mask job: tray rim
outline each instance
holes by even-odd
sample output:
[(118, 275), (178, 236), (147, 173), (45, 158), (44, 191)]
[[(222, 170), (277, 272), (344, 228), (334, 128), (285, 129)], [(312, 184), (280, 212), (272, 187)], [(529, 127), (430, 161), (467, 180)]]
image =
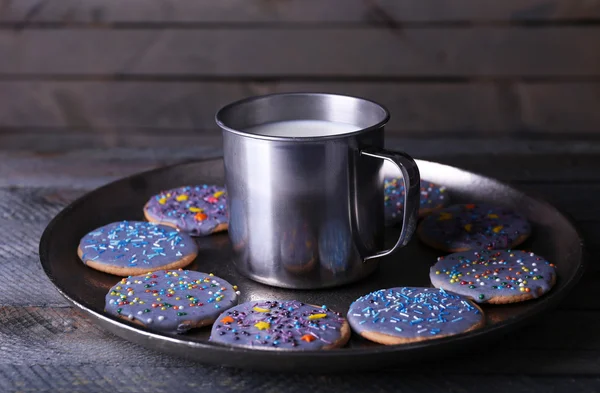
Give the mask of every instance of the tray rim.
[[(147, 344), (153, 340), (170, 342), (181, 348), (192, 350), (205, 350), (222, 352), (226, 354), (236, 353), (241, 356), (248, 355), (259, 358), (266, 357), (281, 357), (302, 360), (318, 357), (323, 360), (345, 357), (350, 358), (375, 356), (383, 354), (391, 355), (397, 352), (410, 352), (418, 356), (420, 352), (464, 342), (475, 342), (488, 337), (496, 336), (505, 331), (510, 331), (529, 323), (556, 305), (568, 295), (581, 279), (589, 265), (589, 253), (581, 232), (572, 216), (547, 201), (535, 193), (526, 192), (513, 184), (458, 167), (428, 160), (416, 159), (417, 164), (422, 163), (439, 165), (462, 171), (482, 179), (511, 189), (531, 199), (537, 203), (545, 205), (551, 208), (564, 218), (576, 234), (581, 255), (576, 270), (570, 279), (564, 283), (560, 291), (552, 292), (536, 301), (536, 305), (526, 313), (521, 314), (508, 321), (503, 321), (466, 333), (416, 343), (397, 345), (351, 348), (338, 348), (330, 350), (280, 351), (239, 347), (232, 347), (217, 343), (188, 340), (166, 334), (156, 333), (140, 326), (134, 326), (114, 317), (96, 311), (72, 298), (64, 289), (59, 286), (51, 272), (48, 260), (49, 239), (56, 224), (69, 212), (92, 197), (92, 194), (121, 182), (125, 182), (141, 176), (149, 176), (181, 166), (223, 161), (223, 156), (204, 159), (190, 160), (151, 169), (117, 179), (87, 192), (72, 202), (58, 213), (46, 226), (39, 242), (39, 258), (44, 272), (59, 293), (75, 306), (97, 322), (105, 329), (121, 338), (160, 352), (190, 358), (184, 354), (178, 353), (169, 348), (158, 349)], [(353, 369), (366, 369), (383, 368), (378, 364), (365, 364), (358, 362), (355, 367), (340, 369), (339, 372)], [(260, 370), (272, 370), (272, 367), (266, 367), (250, 362), (252, 367), (218, 363), (218, 365)], [(285, 366), (278, 370), (284, 372), (288, 371), (303, 372), (293, 367)], [(196, 360), (204, 364), (215, 364), (215, 362)]]

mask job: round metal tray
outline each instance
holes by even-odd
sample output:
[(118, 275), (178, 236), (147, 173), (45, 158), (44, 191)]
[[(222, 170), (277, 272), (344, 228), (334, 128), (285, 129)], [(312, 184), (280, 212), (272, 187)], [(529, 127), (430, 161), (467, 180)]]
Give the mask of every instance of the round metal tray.
[[(570, 221), (550, 204), (529, 196), (503, 183), (456, 168), (425, 161), (417, 161), (422, 178), (446, 186), (453, 202), (489, 202), (514, 208), (528, 218), (534, 227), (532, 237), (519, 248), (534, 251), (558, 265), (558, 282), (548, 294), (538, 299), (517, 304), (501, 306), (483, 306), (487, 319), (484, 328), (465, 334), (406, 345), (385, 346), (369, 342), (354, 334), (346, 348), (327, 351), (278, 351), (232, 348), (209, 342), (210, 326), (184, 335), (171, 335), (156, 333), (103, 313), (105, 293), (121, 278), (87, 268), (77, 257), (76, 250), (81, 237), (95, 228), (117, 220), (144, 220), (142, 208), (148, 198), (161, 190), (187, 184), (206, 183), (223, 183), (223, 160), (215, 159), (171, 166), (142, 173), (109, 184), (87, 194), (74, 202), (57, 215), (46, 228), (40, 243), (40, 259), (45, 272), (61, 293), (102, 327), (123, 338), (153, 349), (211, 364), (278, 371), (330, 372), (380, 368), (384, 365), (398, 366), (403, 363), (447, 356), (462, 350), (477, 351), (478, 343), (501, 337), (559, 302), (578, 281), (584, 270), (584, 250), (580, 236)], [(440, 253), (420, 243), (416, 237), (396, 255), (382, 260), (379, 267), (373, 274), (359, 282), (334, 289), (305, 291), (274, 288), (241, 277), (230, 264), (231, 253), (228, 237), (225, 233), (197, 239), (201, 251), (189, 269), (213, 273), (240, 287), (242, 293), (240, 302), (259, 299), (294, 299), (313, 304), (325, 304), (345, 315), (352, 300), (362, 295), (381, 288), (401, 286), (430, 286), (428, 271)], [(394, 243), (399, 229), (392, 228), (386, 232), (387, 243)], [(393, 169), (386, 166), (384, 170), (391, 174)]]

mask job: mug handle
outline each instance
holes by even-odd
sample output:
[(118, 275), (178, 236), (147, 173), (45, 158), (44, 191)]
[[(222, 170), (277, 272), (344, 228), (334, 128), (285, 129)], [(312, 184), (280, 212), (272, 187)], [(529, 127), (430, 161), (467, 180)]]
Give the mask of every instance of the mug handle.
[(378, 252), (374, 254), (362, 257), (364, 262), (389, 255), (393, 253), (407, 244), (414, 233), (418, 219), (418, 215), (420, 203), (420, 175), (419, 170), (414, 160), (408, 154), (401, 152), (390, 151), (380, 148), (371, 147), (360, 150), (360, 155), (372, 157), (387, 161), (395, 165), (401, 172), (405, 190), (404, 201), (403, 221), (400, 235), (395, 245), (390, 249)]

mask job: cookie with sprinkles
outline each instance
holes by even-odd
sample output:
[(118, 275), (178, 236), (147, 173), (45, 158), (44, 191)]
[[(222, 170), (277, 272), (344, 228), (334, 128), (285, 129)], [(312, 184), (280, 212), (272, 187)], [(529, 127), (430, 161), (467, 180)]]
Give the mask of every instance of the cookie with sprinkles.
[(405, 344), (435, 339), (467, 332), (483, 327), (485, 323), (483, 311), (474, 303), (462, 296), (434, 288), (402, 287), (376, 290), (359, 298), (351, 304), (347, 317), (352, 330), (371, 341), (386, 345)]
[(346, 344), (350, 337), (350, 328), (345, 318), (325, 306), (316, 306), (303, 303), (293, 300), (283, 301), (252, 301), (241, 304), (226, 311), (219, 316), (212, 328), (210, 341), (231, 346), (270, 350), (324, 350), (342, 347)]
[(148, 221), (174, 227), (193, 236), (205, 236), (228, 229), (228, 220), (226, 192), (224, 187), (204, 184), (195, 186), (186, 186), (164, 191), (152, 197), (144, 207), (144, 215)]
[(424, 219), (420, 224), (417, 230), (417, 234), (420, 240), (431, 247), (448, 252), (457, 252), (484, 249), (510, 249), (524, 242), (529, 236), (531, 232), (531, 227), (527, 219), (514, 211), (503, 207), (484, 204), (461, 204), (450, 206), (434, 212)]
[(105, 312), (141, 325), (154, 331), (166, 333), (181, 334), (193, 328), (211, 325), (223, 311), (235, 305), (238, 297), (237, 288), (226, 281), (211, 274), (178, 269), (152, 272), (143, 275), (131, 276), (124, 278), (110, 289), (105, 298)]
[[(405, 195), (404, 185), (401, 177), (389, 177), (384, 180), (384, 206), (385, 222), (388, 226), (397, 224), (403, 220), (403, 207)], [(448, 193), (445, 187), (427, 181), (421, 180), (420, 185), (420, 201), (419, 216), (424, 217), (436, 210), (448, 205), (449, 201)]]
[(435, 287), (461, 294), (481, 303), (504, 304), (524, 301), (541, 296), (549, 291), (555, 283), (557, 277), (555, 266), (544, 258), (533, 253), (519, 250), (498, 251), (492, 250), (482, 250), (456, 253), (438, 258), (437, 263), (430, 270), (430, 280)]
[(164, 269), (175, 269), (187, 266), (196, 258), (198, 251), (195, 241), (189, 236), (171, 227), (140, 221), (123, 221), (111, 223), (87, 233), (81, 240), (77, 252), (83, 263), (92, 268), (107, 273), (121, 276), (134, 275)]

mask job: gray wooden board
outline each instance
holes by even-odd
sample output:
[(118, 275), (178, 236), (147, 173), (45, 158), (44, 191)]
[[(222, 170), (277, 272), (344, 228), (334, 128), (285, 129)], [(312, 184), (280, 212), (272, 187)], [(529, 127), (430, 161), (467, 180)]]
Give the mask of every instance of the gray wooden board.
[(595, 76), (599, 74), (600, 54), (596, 47), (600, 37), (600, 29), (592, 26), (529, 27), (404, 28), (400, 29), (375, 28), (277, 29), (212, 28), (208, 29), (46, 29), (0, 30), (0, 74), (19, 75), (178, 75), (277, 77), (296, 76), (374, 77), (455, 76), (463, 77), (486, 76)]
[[(175, 81), (146, 81), (142, 82), (100, 80), (96, 81), (0, 81), (0, 128), (49, 128), (64, 127), (78, 129), (91, 135), (103, 135), (108, 140), (118, 140), (118, 128), (126, 128), (142, 137), (149, 134), (153, 127), (167, 135), (178, 132), (196, 135), (199, 130), (217, 130), (213, 117), (219, 108), (238, 99), (256, 95), (296, 91), (344, 94), (372, 99), (386, 106), (392, 114), (388, 129), (392, 131), (419, 133), (469, 133), (485, 135), (509, 135), (527, 132), (539, 134), (554, 133), (580, 133), (597, 134), (600, 129), (600, 111), (596, 110), (600, 100), (600, 82), (526, 83), (485, 82), (469, 83), (417, 83), (386, 81), (376, 82), (337, 81), (271, 82)], [(0, 138), (5, 133), (0, 129)]]
[(159, 22), (207, 23), (244, 23), (303, 22), (316, 23), (320, 22), (371, 23), (393, 21), (404, 22), (469, 21), (544, 21), (600, 18), (600, 6), (597, 1), (575, 0), (456, 0), (449, 2), (441, 0), (414, 0), (408, 1), (386, 0), (302, 0), (272, 1), (222, 0), (217, 2), (210, 0), (162, 0), (87, 0), (83, 2), (76, 0), (0, 0), (0, 22), (70, 22), (99, 23), (130, 22), (153, 23)]
[[(490, 132), (515, 128), (516, 117), (502, 106), (499, 90), (492, 84), (449, 84), (324, 82), (318, 83), (282, 82), (278, 83), (236, 82), (98, 82), (72, 81), (26, 82), (9, 81), (0, 83), (0, 102), (5, 103), (0, 113), (0, 125), (6, 127), (16, 126), (75, 127), (149, 127), (200, 129), (216, 129), (214, 115), (219, 108), (233, 101), (249, 96), (292, 91), (319, 91), (353, 95), (373, 99), (387, 106), (393, 115), (389, 128), (418, 131), (453, 130), (478, 130)], [(590, 126), (585, 121), (590, 115), (578, 122), (586, 129)], [(544, 113), (543, 108), (538, 108), (539, 112)]]
[(501, 393), (509, 391), (515, 393), (552, 392), (593, 392), (600, 388), (600, 378), (594, 377), (537, 377), (520, 374), (502, 377), (469, 373), (457, 374), (439, 374), (423, 368), (417, 373), (388, 373), (354, 374), (330, 376), (313, 376), (270, 373), (259, 373), (210, 367), (166, 367), (93, 365), (71, 366), (38, 365), (34, 366), (10, 366), (0, 366), (0, 388), (7, 392), (19, 391), (28, 392), (113, 392), (154, 393), (183, 391), (206, 392), (279, 392), (302, 393), (307, 391), (332, 393), (341, 392), (371, 392), (376, 393), (393, 391), (403, 393), (430, 392), (456, 392), (473, 393), (480, 392), (483, 385), (488, 393)]
[[(460, 167), (504, 180), (521, 182), (540, 181), (597, 181), (600, 171), (600, 160), (598, 156), (599, 142), (559, 142), (499, 140), (459, 139), (445, 139), (431, 140), (425, 139), (390, 139), (387, 148), (404, 150), (418, 158), (434, 160)], [(207, 144), (203, 138), (171, 146), (167, 143), (143, 148), (119, 148), (105, 149), (79, 148), (63, 150), (60, 142), (48, 151), (0, 150), (0, 187), (17, 186), (43, 187), (94, 188), (113, 180), (164, 165), (220, 156), (222, 152), (220, 144)]]

